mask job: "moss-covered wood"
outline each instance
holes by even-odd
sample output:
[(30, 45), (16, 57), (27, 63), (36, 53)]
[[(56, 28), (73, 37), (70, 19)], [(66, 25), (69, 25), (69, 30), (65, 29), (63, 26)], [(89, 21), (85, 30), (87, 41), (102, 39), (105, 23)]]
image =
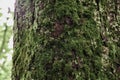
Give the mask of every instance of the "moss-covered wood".
[(15, 6), (14, 23), (14, 46), (13, 63), (12, 76), (12, 80), (119, 80), (120, 78), (120, 34), (119, 36), (120, 28), (120, 5), (119, 7), (120, 1), (118, 0), (16, 0)]

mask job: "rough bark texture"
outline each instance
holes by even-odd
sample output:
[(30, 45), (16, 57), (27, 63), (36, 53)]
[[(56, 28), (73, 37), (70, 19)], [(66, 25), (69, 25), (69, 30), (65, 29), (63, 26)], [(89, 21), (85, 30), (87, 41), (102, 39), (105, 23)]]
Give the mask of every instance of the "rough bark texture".
[(12, 80), (119, 80), (120, 78), (120, 34), (120, 0), (16, 0), (15, 6), (14, 23), (14, 46), (13, 63), (12, 76)]

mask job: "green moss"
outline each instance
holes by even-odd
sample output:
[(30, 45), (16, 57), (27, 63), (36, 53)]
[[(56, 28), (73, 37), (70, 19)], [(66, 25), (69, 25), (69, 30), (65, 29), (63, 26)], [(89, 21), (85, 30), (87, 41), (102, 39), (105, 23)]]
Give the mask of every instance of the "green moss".
[[(114, 74), (113, 71), (116, 70), (116, 65), (114, 62), (119, 62), (118, 58), (119, 54), (117, 54), (119, 49), (116, 45), (107, 44), (109, 49), (111, 49), (109, 55), (107, 55), (111, 60), (115, 60), (113, 62), (111, 61), (109, 66), (105, 67), (103, 65), (101, 61), (102, 61), (103, 55), (102, 57), (103, 51), (104, 49), (101, 47), (105, 46), (101, 38), (101, 33), (100, 28), (96, 21), (94, 19), (94, 13), (90, 11), (95, 11), (95, 9), (97, 9), (90, 4), (94, 4), (91, 0), (85, 3), (83, 1), (73, 0), (52, 0), (54, 1), (46, 0), (35, 0), (32, 2), (27, 2), (31, 4), (28, 4), (23, 8), (26, 10), (25, 14), (22, 14), (15, 16), (15, 24), (14, 28), (17, 27), (17, 29), (15, 29), (14, 44), (13, 66), (13, 80), (32, 80), (30, 79), (39, 80), (92, 80), (98, 80), (96, 79), (103, 80), (117, 80), (116, 76), (118, 77), (117, 73)], [(56, 37), (52, 36), (52, 34), (56, 30), (55, 27), (60, 27), (61, 25), (63, 29), (60, 34)], [(33, 6), (30, 5), (32, 4), (36, 4)], [(20, 16), (25, 16), (25, 20), (23, 17)], [(34, 8), (31, 9), (31, 7), (34, 7)], [(23, 2), (20, 4), (24, 4)], [(19, 5), (19, 7), (23, 7), (21, 6)]]

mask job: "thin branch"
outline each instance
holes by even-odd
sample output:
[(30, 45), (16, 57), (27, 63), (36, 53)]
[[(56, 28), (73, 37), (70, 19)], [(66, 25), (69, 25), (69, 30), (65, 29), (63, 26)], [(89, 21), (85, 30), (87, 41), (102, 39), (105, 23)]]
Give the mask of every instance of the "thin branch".
[(6, 40), (6, 36), (7, 30), (8, 27), (6, 23), (4, 23), (5, 28), (3, 36), (3, 40), (0, 48), (0, 53), (2, 53)]

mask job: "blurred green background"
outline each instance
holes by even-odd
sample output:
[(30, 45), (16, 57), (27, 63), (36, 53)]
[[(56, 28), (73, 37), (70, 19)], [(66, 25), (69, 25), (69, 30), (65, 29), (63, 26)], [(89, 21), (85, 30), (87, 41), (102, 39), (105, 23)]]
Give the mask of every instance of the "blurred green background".
[(12, 30), (13, 26), (13, 20), (14, 4), (14, 0), (0, 0), (0, 80), (11, 80), (11, 75), (12, 61), (13, 45), (13, 34)]

